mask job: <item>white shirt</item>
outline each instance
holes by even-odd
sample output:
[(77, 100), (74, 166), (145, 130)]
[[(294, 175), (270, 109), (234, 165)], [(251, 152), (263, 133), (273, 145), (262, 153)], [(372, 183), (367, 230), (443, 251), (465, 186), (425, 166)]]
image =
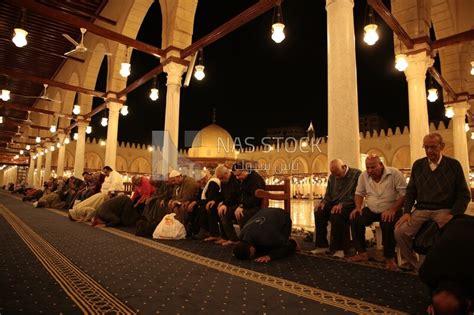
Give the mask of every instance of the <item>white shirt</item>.
[(389, 209), (400, 196), (404, 196), (406, 192), (406, 181), (402, 173), (398, 169), (391, 167), (385, 167), (382, 176), (379, 182), (375, 182), (368, 174), (365, 170), (359, 177), (355, 194), (365, 198), (366, 205), (373, 213), (381, 213), (386, 210)]
[(117, 171), (113, 170), (114, 171), (110, 172), (109, 176), (106, 176), (101, 188), (101, 193), (107, 194), (108, 193), (114, 191), (123, 191), (124, 187), (121, 175)]
[(429, 163), (429, 165), (432, 171), (436, 170), (436, 169), (439, 165), (441, 161), (442, 157), (442, 154), (440, 154), (439, 161), (438, 159), (437, 163), (433, 163), (432, 161), (428, 159)]

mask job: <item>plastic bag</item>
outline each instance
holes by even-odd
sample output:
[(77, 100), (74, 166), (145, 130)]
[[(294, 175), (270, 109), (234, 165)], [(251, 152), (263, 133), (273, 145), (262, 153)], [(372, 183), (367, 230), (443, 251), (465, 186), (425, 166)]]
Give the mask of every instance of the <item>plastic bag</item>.
[(153, 234), (153, 239), (160, 239), (177, 240), (184, 239), (186, 235), (186, 231), (184, 225), (180, 222), (174, 218), (176, 214), (172, 212), (171, 214), (165, 215), (162, 220), (157, 226)]
[(427, 220), (429, 221), (425, 221), (416, 234), (413, 240), (413, 250), (417, 253), (422, 255), (426, 255), (435, 242), (440, 232), (439, 226), (436, 222), (432, 220)]

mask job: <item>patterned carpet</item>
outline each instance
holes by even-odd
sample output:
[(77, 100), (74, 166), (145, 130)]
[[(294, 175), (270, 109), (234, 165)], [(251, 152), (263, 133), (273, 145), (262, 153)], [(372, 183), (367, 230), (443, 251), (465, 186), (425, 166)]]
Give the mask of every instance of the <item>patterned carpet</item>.
[[(71, 222), (64, 217), (64, 213), (35, 208), (14, 198), (0, 194), (1, 211), (0, 230), (2, 253), (9, 253), (2, 256), (1, 279), (2, 287), (12, 287), (11, 292), (0, 297), (0, 313), (5, 314), (20, 312), (30, 313), (23, 305), (41, 304), (39, 308), (33, 307), (36, 313), (43, 309), (45, 313), (74, 313), (80, 309), (88, 313), (98, 313), (107, 311), (122, 312), (191, 314), (225, 312), (229, 313), (276, 314), (289, 312), (296, 313), (322, 313), (337, 314), (348, 313), (423, 313), (427, 303), (424, 288), (415, 276), (328, 259), (304, 255), (300, 255), (263, 265), (248, 261), (242, 262), (235, 260), (230, 254), (230, 249), (198, 241), (158, 242), (136, 237), (123, 230), (93, 228), (84, 224)], [(46, 257), (58, 255), (61, 264), (59, 269), (71, 269), (56, 281), (49, 275), (58, 273), (53, 267), (43, 268), (33, 257), (32, 251), (37, 252), (34, 246), (28, 249), (17, 230), (31, 228), (27, 233), (48, 251)], [(67, 296), (58, 285), (62, 281), (64, 287), (76, 287)], [(76, 303), (71, 303), (71, 294), (77, 298)], [(11, 224), (18, 226), (12, 230)]]

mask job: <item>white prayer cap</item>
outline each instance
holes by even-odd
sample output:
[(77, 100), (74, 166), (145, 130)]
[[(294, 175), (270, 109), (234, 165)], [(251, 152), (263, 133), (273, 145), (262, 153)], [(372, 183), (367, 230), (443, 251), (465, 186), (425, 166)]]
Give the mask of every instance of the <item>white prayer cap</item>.
[(179, 171), (175, 170), (172, 170), (169, 175), (169, 178), (172, 178), (177, 177), (182, 175)]

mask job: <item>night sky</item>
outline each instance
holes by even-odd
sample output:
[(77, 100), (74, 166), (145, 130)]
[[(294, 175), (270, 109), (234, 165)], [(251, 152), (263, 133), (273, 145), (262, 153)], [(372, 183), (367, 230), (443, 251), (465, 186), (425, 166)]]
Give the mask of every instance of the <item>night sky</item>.
[[(269, 11), (212, 44), (204, 48), (204, 61), (206, 77), (200, 82), (193, 78), (189, 88), (181, 88), (180, 123), (180, 147), (183, 143), (184, 130), (199, 130), (212, 122), (213, 108), (216, 108), (216, 122), (229, 131), (233, 137), (264, 136), (266, 128), (295, 125), (307, 128), (311, 119), (318, 135), (327, 135), (327, 50), (325, 1), (305, 0), (285, 0), (282, 5), (286, 39), (280, 44), (274, 43), (270, 38), (273, 10)], [(386, 119), (390, 127), (408, 125), (408, 102), (407, 85), (404, 74), (394, 69), (393, 56), (393, 36), (391, 31), (377, 15), (375, 16), (380, 38), (374, 46), (367, 46), (363, 41), (363, 30), (366, 8), (366, 1), (356, 1), (354, 6), (359, 108), (359, 115), (374, 113)], [(148, 98), (152, 80), (128, 95), (129, 116), (119, 118), (119, 141), (151, 143), (152, 130), (162, 130), (164, 126), (166, 91), (166, 74), (162, 73), (158, 78), (160, 97), (155, 103)], [(197, 9), (193, 41), (199, 39), (256, 2), (256, 0), (227, 0), (223, 3), (212, 0), (199, 0)], [(139, 40), (161, 48), (161, 15), (157, 0), (150, 9), (137, 36)], [(127, 82), (132, 82), (159, 64), (158, 58), (133, 50), (131, 62), (133, 71)], [(429, 104), (429, 118), (436, 121), (444, 118), (442, 100)], [(102, 114), (97, 114), (93, 120), (94, 131), (91, 136), (105, 139), (106, 129), (99, 124)], [(96, 90), (105, 90), (104, 75), (99, 75)], [(101, 74), (106, 73), (106, 66), (102, 66)], [(390, 1), (384, 1), (388, 8)]]

